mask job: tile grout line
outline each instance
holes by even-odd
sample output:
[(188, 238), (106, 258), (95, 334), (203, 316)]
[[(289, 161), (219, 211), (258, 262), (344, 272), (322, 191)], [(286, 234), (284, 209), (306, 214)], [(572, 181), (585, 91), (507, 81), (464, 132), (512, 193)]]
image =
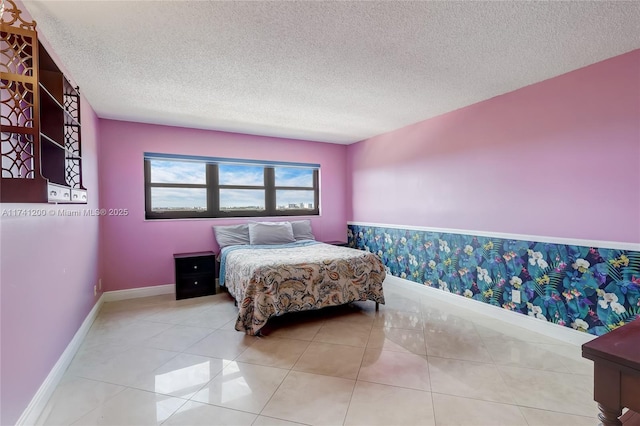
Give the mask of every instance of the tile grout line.
[(369, 337), (367, 338), (367, 342), (364, 347), (363, 356), (360, 362), (360, 365), (358, 369), (350, 397), (347, 405), (347, 409), (344, 415), (342, 425), (344, 425), (348, 416), (348, 415), (356, 388), (358, 386), (360, 371), (364, 362), (366, 356), (369, 340), (370, 342), (371, 334), (374, 331), (372, 326), (369, 333)]
[(423, 319), (423, 333), (422, 331), (424, 341), (425, 349), (425, 357), (427, 361), (427, 365), (429, 377), (429, 383), (430, 397), (433, 416), (433, 422), (434, 426), (437, 426), (436, 405), (433, 396), (434, 392), (433, 391), (431, 367), (430, 362), (429, 364), (428, 346), (426, 333), (424, 329), (424, 317)]
[[(279, 384), (261, 409), (258, 415), (259, 416), (263, 415), (263, 412), (269, 404), (280, 388), (285, 381), (293, 370), (289, 369), (287, 373)], [(266, 415), (265, 415), (267, 417), (271, 417)], [(285, 421), (289, 421), (291, 420), (287, 420)], [(281, 419), (284, 420), (286, 419)]]

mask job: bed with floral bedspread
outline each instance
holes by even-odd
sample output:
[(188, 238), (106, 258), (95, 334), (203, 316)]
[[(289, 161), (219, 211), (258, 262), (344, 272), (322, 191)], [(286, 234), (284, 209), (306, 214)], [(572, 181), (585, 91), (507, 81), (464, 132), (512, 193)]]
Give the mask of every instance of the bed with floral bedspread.
[(278, 245), (243, 245), (226, 247), (222, 250), (220, 260), (220, 285), (225, 286), (238, 303), (239, 312), (235, 329), (253, 335), (258, 334), (269, 318), (291, 312), (320, 309), (329, 306), (336, 306), (351, 302), (368, 300), (384, 304), (383, 283), (386, 275), (384, 265), (375, 254), (345, 247), (340, 247), (314, 241), (299, 241), (294, 243)]

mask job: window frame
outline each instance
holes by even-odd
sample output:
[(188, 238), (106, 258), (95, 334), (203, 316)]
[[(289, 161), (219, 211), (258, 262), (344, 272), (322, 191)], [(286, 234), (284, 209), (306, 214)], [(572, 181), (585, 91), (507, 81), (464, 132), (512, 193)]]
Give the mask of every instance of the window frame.
[[(145, 220), (169, 219), (190, 219), (205, 218), (209, 219), (293, 216), (320, 216), (320, 164), (311, 164), (247, 160), (171, 155), (164, 154), (144, 153)], [(151, 211), (151, 188), (205, 188), (207, 200), (205, 211), (177, 211), (155, 212)], [(151, 160), (178, 161), (191, 161), (205, 163), (205, 184), (167, 183), (151, 183)], [(260, 211), (252, 210), (237, 210), (229, 211), (220, 209), (220, 189), (233, 189), (237, 190), (250, 189), (265, 190), (265, 209)], [(218, 164), (250, 165), (263, 167), (264, 175), (264, 186), (250, 185), (220, 185)], [(276, 190), (296, 190), (313, 191), (315, 209), (292, 209), (278, 210), (276, 203)], [(293, 167), (309, 169), (313, 171), (312, 187), (276, 186), (275, 181), (275, 169), (279, 167)]]

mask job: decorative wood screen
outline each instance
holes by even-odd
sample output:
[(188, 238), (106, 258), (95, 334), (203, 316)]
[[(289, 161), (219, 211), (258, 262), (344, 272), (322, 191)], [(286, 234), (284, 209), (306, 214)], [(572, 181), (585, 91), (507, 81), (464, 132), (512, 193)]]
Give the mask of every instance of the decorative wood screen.
[(28, 23), (24, 21), (12, 0), (6, 0), (7, 7), (1, 19), (0, 40), (1, 113), (0, 125), (2, 126), (1, 152), (2, 160), (2, 178), (31, 179), (36, 177), (39, 158), (38, 140), (39, 136), (38, 103), (38, 80), (37, 69), (38, 41), (34, 22)]
[(20, 17), (21, 12), (12, 0), (5, 0), (5, 9), (0, 18), (0, 141), (1, 175), (0, 202), (39, 202), (46, 201), (46, 180), (42, 177), (40, 169), (40, 131), (38, 61), (39, 48), (35, 22), (27, 22)]

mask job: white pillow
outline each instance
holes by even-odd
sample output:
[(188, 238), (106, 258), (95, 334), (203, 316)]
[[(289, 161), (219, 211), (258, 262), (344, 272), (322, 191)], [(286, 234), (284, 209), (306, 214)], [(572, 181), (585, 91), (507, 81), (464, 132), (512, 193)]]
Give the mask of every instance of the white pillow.
[(302, 220), (298, 221), (292, 221), (291, 223), (294, 237), (296, 241), (305, 240), (315, 240), (314, 234), (313, 234), (310, 220)]
[(215, 237), (218, 244), (221, 249), (227, 246), (236, 245), (245, 245), (250, 243), (248, 224), (241, 224), (239, 225), (213, 226)]
[(291, 223), (287, 222), (249, 222), (249, 231), (250, 245), (284, 244), (294, 242), (296, 241), (293, 234)]

